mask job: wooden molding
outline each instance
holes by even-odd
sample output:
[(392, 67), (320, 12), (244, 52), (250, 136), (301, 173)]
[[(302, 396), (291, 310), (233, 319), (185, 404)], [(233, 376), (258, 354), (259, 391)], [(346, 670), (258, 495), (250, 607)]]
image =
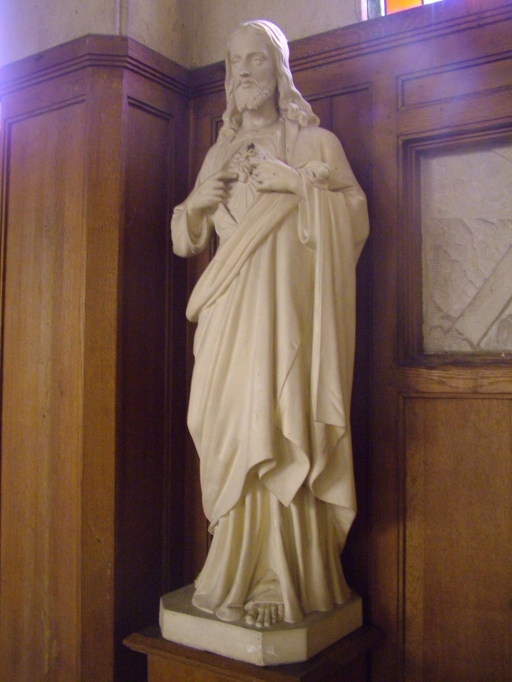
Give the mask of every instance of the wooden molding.
[(0, 96), (29, 86), (92, 66), (119, 68), (139, 74), (182, 95), (190, 96), (190, 72), (184, 67), (170, 60), (133, 39), (124, 36), (96, 35), (90, 34), (60, 45), (10, 64), (0, 69)]
[(437, 397), (446, 396), (480, 397), (487, 395), (493, 398), (501, 396), (509, 400), (512, 393), (512, 369), (511, 365), (498, 367), (475, 367), (467, 366), (409, 367), (400, 368), (399, 390), (401, 394), (408, 397), (432, 395)]

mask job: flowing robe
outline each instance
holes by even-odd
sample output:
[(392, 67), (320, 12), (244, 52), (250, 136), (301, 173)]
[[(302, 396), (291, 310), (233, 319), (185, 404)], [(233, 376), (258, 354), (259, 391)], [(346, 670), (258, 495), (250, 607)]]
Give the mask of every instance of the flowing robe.
[[(174, 251), (183, 257), (192, 255), (207, 247), (212, 228), (220, 235), (220, 247), (194, 289), (187, 307), (187, 318), (198, 323), (194, 343), (195, 362), (187, 423), (200, 457), (203, 504), (214, 538), (207, 561), (196, 583), (195, 604), (225, 620), (236, 620), (255, 602), (282, 602), (286, 621), (298, 621), (307, 611), (327, 610), (347, 599), (349, 593), (338, 558), (356, 511), (349, 416), (354, 352), (355, 302), (355, 266), (368, 232), (366, 201), (335, 135), (316, 127), (301, 128), (289, 120), (283, 126), (280, 157), (301, 173), (305, 197), (282, 193), (250, 193), (250, 185), (233, 187), (234, 199), (205, 217), (198, 231), (189, 226), (183, 204), (175, 210), (172, 223)], [(227, 169), (247, 142), (236, 139), (215, 144), (205, 159), (197, 184), (216, 172)]]

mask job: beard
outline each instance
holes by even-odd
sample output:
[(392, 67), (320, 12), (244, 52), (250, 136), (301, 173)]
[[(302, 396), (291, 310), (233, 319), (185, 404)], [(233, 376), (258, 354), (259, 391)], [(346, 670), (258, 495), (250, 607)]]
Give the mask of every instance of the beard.
[(242, 113), (247, 110), (252, 111), (259, 109), (262, 104), (272, 97), (273, 93), (267, 88), (261, 86), (257, 83), (255, 83), (249, 88), (245, 88), (237, 87), (234, 93), (234, 101), (238, 111)]

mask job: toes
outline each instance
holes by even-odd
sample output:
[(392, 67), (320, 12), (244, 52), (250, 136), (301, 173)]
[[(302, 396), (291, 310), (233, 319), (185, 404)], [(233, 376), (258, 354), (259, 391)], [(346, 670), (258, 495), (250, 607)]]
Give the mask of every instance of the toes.
[(258, 615), (255, 623), (256, 627), (260, 628), (264, 627), (265, 609), (259, 606), (258, 611)]
[(259, 628), (267, 628), (282, 622), (284, 618), (284, 604), (272, 604), (259, 604), (252, 607), (245, 615), (245, 622), (249, 625)]
[(254, 608), (251, 608), (247, 613), (245, 617), (245, 620), (248, 625), (255, 625), (258, 614), (258, 609)]

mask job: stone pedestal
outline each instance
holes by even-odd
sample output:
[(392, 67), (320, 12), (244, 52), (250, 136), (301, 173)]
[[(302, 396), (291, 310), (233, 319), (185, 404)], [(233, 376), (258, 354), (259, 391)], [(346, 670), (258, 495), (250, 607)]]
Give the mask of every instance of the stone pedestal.
[(222, 621), (212, 614), (208, 614), (193, 606), (191, 602), (194, 586), (190, 585), (162, 596), (160, 607), (160, 626), (163, 637), (168, 640), (198, 649), (215, 653), (231, 658), (261, 666), (276, 665), (305, 661), (334, 643), (362, 626), (362, 604), (360, 596), (354, 595), (350, 601), (327, 612), (316, 612), (309, 615), (302, 621), (296, 624), (283, 623), (269, 628), (259, 629), (249, 626), (242, 622), (228, 623)]

